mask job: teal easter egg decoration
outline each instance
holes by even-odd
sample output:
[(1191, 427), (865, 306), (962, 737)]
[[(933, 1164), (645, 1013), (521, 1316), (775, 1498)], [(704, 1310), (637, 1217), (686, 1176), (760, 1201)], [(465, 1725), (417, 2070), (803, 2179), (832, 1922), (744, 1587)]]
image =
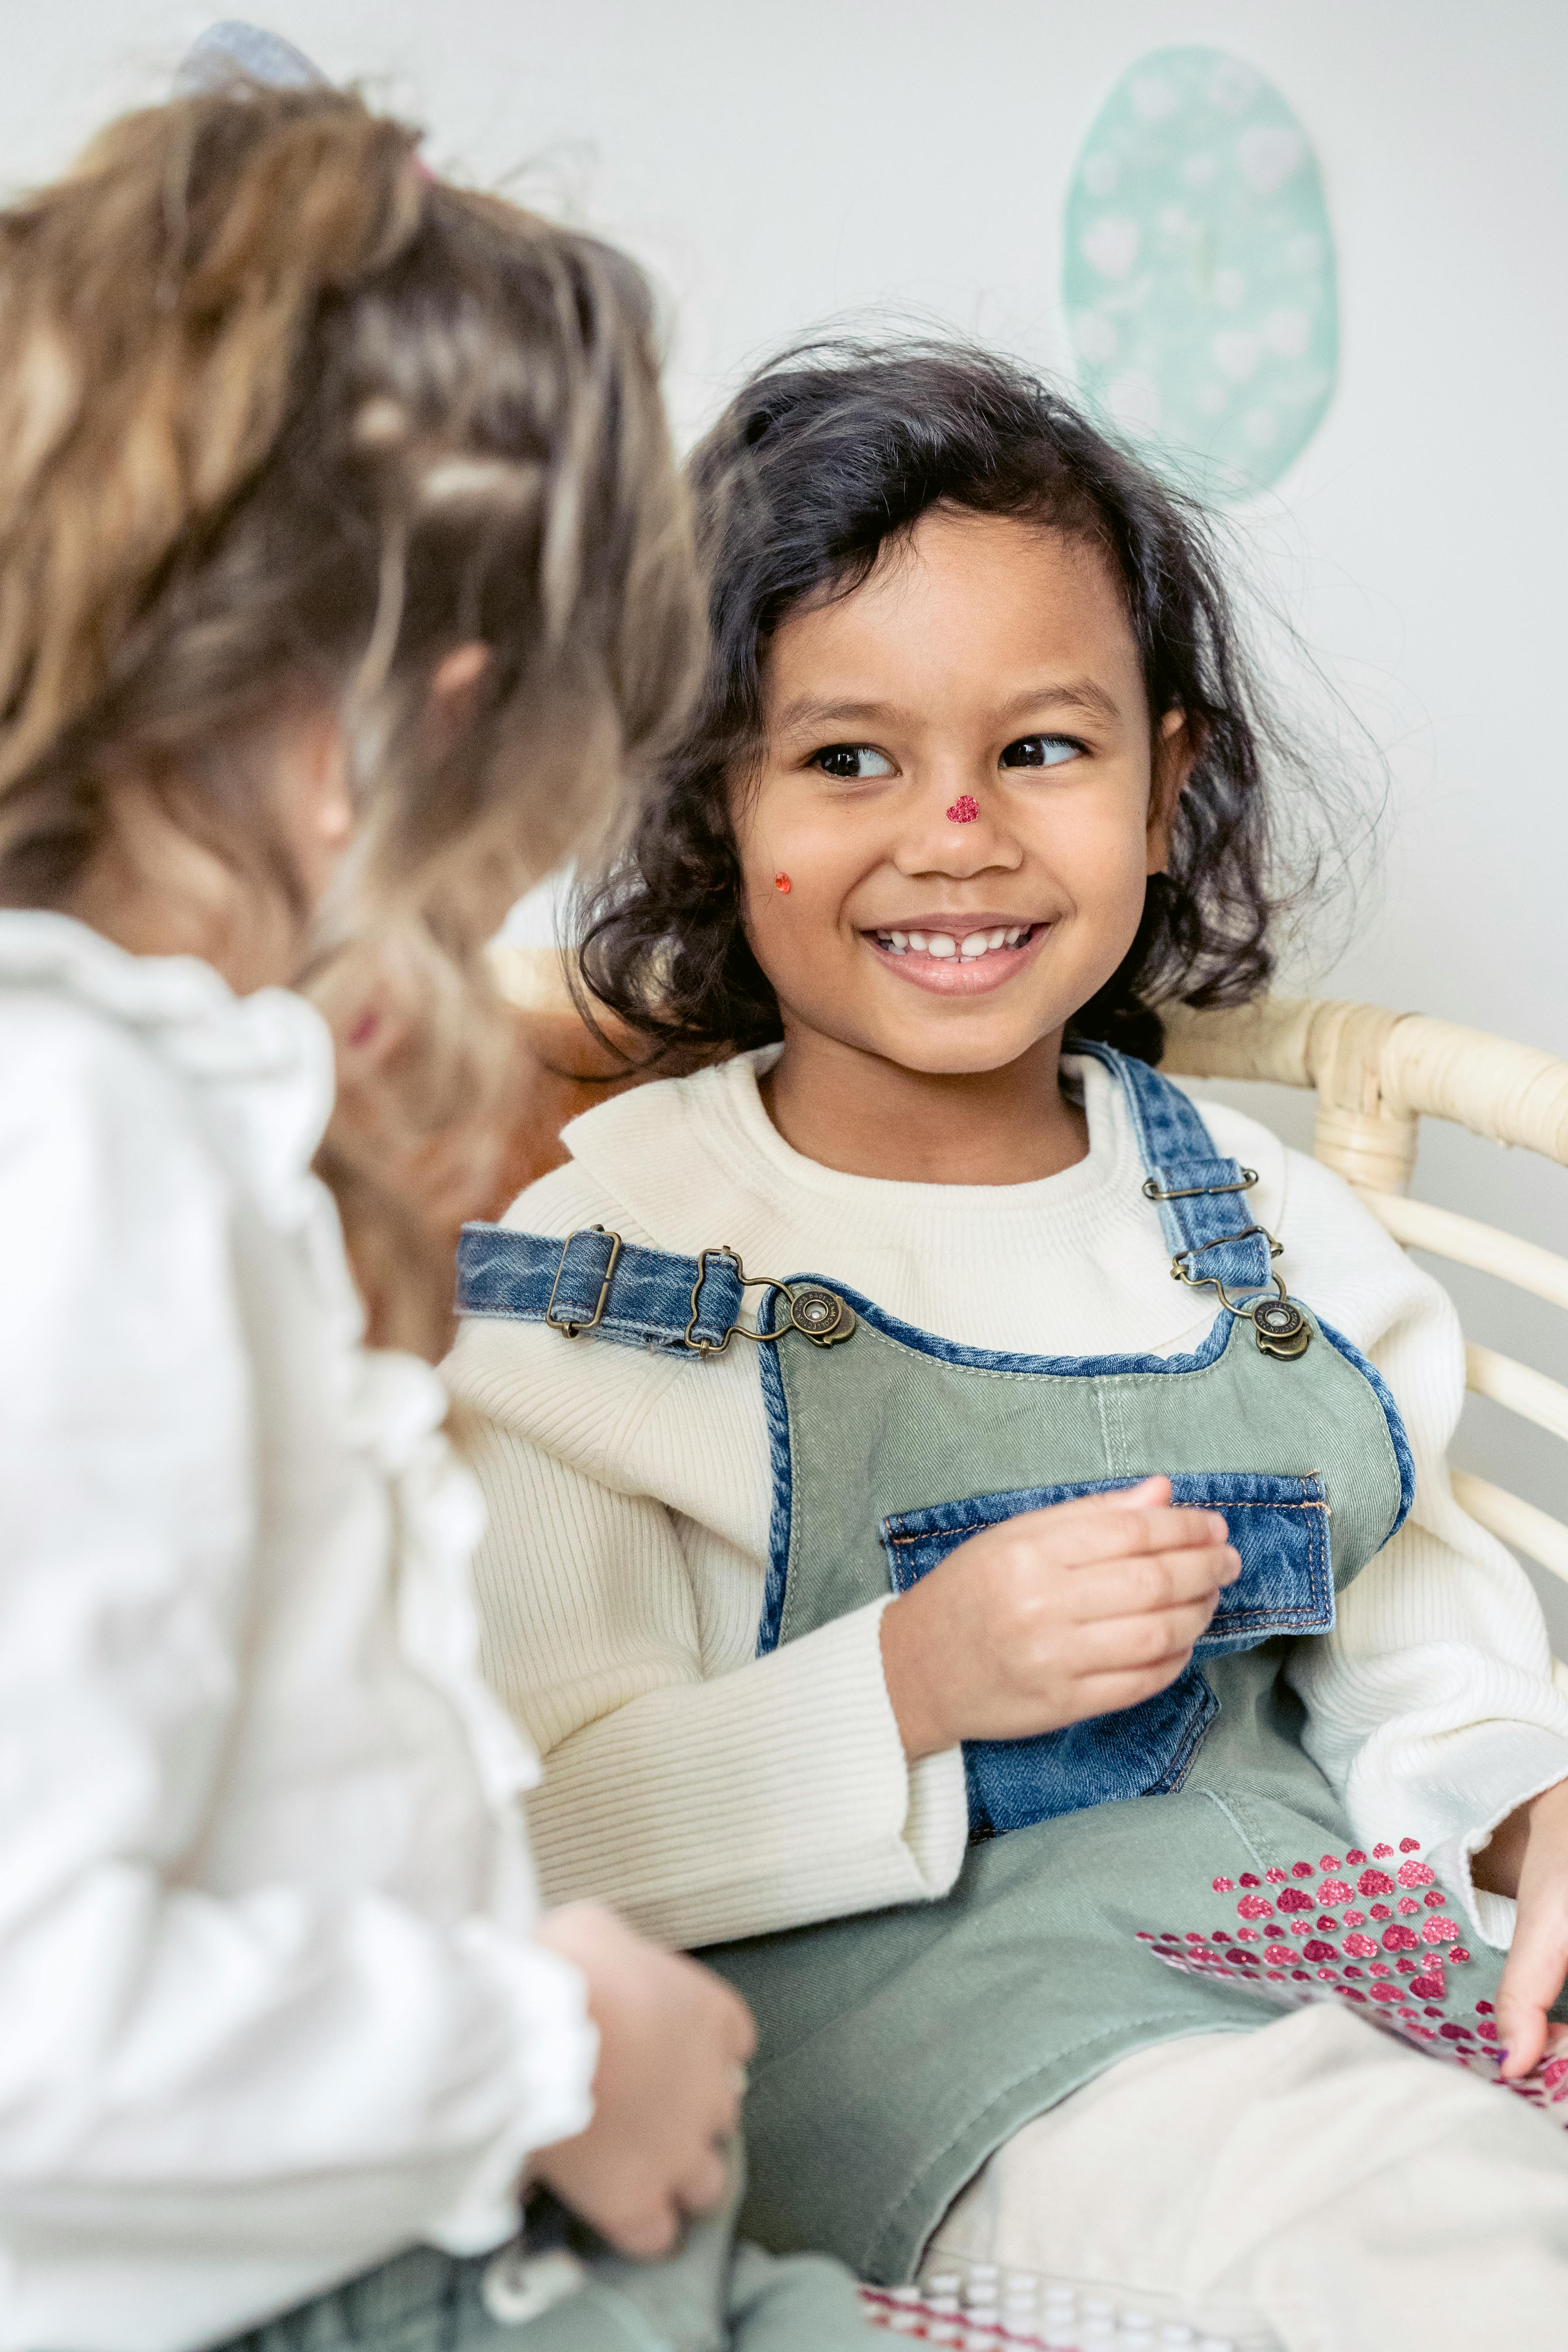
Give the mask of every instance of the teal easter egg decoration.
[(1180, 47), (1152, 52), (1124, 74), (1096, 120), (1078, 164), (1066, 207), (1063, 295), (1083, 393), (1114, 425), (1211, 496), (1233, 501), (1276, 482), (1309, 441), (1329, 405), (1337, 379), (1339, 338), (1336, 258), (1319, 165), (1306, 131), (1280, 93), (1245, 61), (1209, 47)]

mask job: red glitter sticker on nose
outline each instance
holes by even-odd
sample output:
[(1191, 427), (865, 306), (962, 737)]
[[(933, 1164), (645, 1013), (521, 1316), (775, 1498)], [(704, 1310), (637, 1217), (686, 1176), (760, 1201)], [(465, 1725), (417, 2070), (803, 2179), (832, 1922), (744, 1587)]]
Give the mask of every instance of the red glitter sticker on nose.
[(978, 804), (973, 797), (966, 793), (961, 795), (945, 812), (947, 819), (957, 824), (967, 824), (976, 820), (980, 814)]

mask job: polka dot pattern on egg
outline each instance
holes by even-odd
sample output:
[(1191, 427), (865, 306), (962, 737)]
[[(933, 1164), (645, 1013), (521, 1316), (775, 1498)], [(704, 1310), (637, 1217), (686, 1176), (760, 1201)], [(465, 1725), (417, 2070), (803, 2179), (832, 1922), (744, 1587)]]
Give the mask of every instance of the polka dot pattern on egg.
[(1153, 51), (1131, 67), (1112, 91), (1089, 133), (1068, 195), (1064, 223), (1063, 299), (1084, 393), (1110, 421), (1212, 498), (1233, 501), (1275, 483), (1311, 438), (1334, 393), (1339, 358), (1337, 273), (1333, 240), (1318, 163), (1306, 131), (1281, 94), (1246, 61), (1212, 47), (1183, 47)]

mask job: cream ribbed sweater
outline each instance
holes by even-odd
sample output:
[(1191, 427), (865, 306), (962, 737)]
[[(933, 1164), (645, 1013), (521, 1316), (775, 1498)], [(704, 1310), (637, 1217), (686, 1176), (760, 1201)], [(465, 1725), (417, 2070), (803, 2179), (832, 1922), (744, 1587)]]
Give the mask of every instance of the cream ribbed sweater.
[[(552, 1901), (590, 1895), (615, 1904), (642, 1928), (687, 1947), (942, 1894), (956, 1876), (967, 1834), (960, 1751), (906, 1765), (881, 1675), (877, 1603), (761, 1659), (752, 1654), (767, 1565), (771, 1480), (758, 1367), (751, 1347), (702, 1361), (652, 1355), (521, 1324), (475, 1319), (465, 1325), (447, 1370), (452, 1384), (490, 1423), (477, 1457), (491, 1519), (478, 1567), (488, 1673), (547, 1765), (529, 1811), (539, 1868)], [(1079, 1062), (1091, 1141), (1086, 1160), (1048, 1180), (1005, 1187), (928, 1186), (847, 1177), (800, 1157), (772, 1128), (756, 1088), (764, 1054), (616, 1097), (566, 1129), (572, 1160), (521, 1195), (505, 1222), (552, 1234), (601, 1222), (630, 1241), (681, 1253), (730, 1243), (753, 1271), (836, 1276), (914, 1324), (963, 1344), (1029, 1353), (1171, 1352), (1194, 1347), (1215, 1316), (1213, 1297), (1174, 1286), (1118, 1084), (1096, 1061)], [(1522, 1570), (1453, 1503), (1443, 1459), (1463, 1401), (1463, 1348), (1453, 1307), (1332, 1174), (1229, 1108), (1204, 1106), (1217, 1150), (1258, 1169), (1255, 1214), (1283, 1244), (1286, 1281), (1379, 1365), (1402, 1408), (1416, 1460), (1416, 1503), (1408, 1524), (1342, 1597), (1333, 1634), (1301, 1645), (1294, 1676), (1310, 1711), (1309, 1744), (1365, 1841), (1415, 1833), (1450, 1880), (1468, 1887), (1468, 1856), (1518, 1801), (1568, 1774), (1568, 1701), (1552, 1685), (1544, 1622)], [(1475, 1897), (1479, 1933), (1506, 1944), (1512, 1904)]]

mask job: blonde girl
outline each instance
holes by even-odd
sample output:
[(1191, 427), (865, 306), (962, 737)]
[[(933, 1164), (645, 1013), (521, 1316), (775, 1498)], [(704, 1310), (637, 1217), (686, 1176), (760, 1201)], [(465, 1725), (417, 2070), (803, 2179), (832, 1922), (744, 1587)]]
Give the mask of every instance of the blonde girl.
[[(177, 2352), (303, 2307), (278, 2341), (620, 2344), (637, 2289), (584, 2290), (524, 2327), (538, 2282), (488, 2252), (514, 2235), (523, 2168), (628, 2254), (657, 2254), (721, 2198), (751, 2021), (731, 1991), (588, 1907), (542, 1917), (517, 1811), (536, 1767), (478, 1683), (466, 1576), (479, 1509), (440, 1432), (447, 1400), (424, 1362), (366, 1351), (332, 1202), (310, 1171), (334, 1094), (328, 1030), (289, 983), (306, 969), (393, 976), (415, 1123), (482, 1081), (487, 1018), (473, 959), (510, 897), (595, 825), (679, 711), (699, 635), (683, 509), (665, 443), (645, 289), (615, 252), (423, 173), (411, 132), (332, 90), (241, 88), (197, 95), (113, 123), (62, 182), (0, 212), (0, 2344), (9, 2352)], [(813, 2274), (819, 2309), (798, 2340), (837, 2340), (856, 2324), (847, 2290)], [(697, 2302), (722, 2308), (730, 2264), (721, 2231)]]

